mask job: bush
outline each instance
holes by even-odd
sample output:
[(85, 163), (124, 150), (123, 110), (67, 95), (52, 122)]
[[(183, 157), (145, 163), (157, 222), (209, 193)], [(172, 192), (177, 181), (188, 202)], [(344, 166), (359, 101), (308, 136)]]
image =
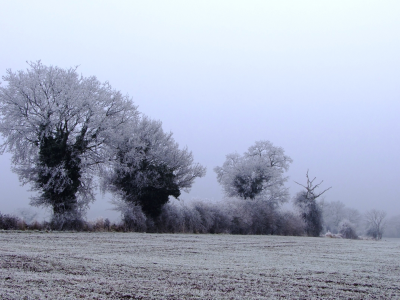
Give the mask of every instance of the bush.
[(231, 222), (232, 224), (231, 229), (231, 233), (236, 234), (275, 234), (276, 230), (277, 212), (268, 202), (260, 200), (248, 201), (238, 200), (234, 200), (229, 203), (230, 207)]
[(104, 221), (104, 230), (106, 231), (110, 231), (110, 228), (111, 224), (109, 219), (107, 217)]
[(28, 225), (27, 229), (32, 230), (43, 230), (44, 226), (43, 228), (43, 224), (42, 224), (35, 220), (36, 221), (34, 221), (30, 224)]
[(276, 234), (280, 235), (289, 236), (300, 236), (304, 235), (306, 225), (304, 221), (301, 217), (296, 214), (292, 212), (284, 212), (282, 213), (281, 213), (278, 219), (277, 225), (277, 229)]
[(88, 222), (87, 231), (93, 231), (97, 232), (110, 231), (111, 225), (111, 224), (108, 218), (104, 219), (101, 217), (94, 221)]
[(263, 201), (246, 201), (235, 199), (231, 199), (223, 203), (209, 203), (201, 201), (195, 201), (188, 205), (172, 203), (167, 203), (163, 208), (161, 215), (156, 221), (154, 231), (165, 233), (209, 233), (216, 234), (220, 233), (237, 234), (261, 234), (296, 235), (303, 235), (305, 226), (303, 220), (298, 216), (290, 212), (280, 212), (267, 202)]
[(230, 218), (228, 214), (221, 208), (214, 204), (198, 201), (192, 204), (192, 216), (194, 217), (193, 222), (196, 226), (195, 225), (196, 232), (203, 233), (228, 233), (230, 228)]
[(9, 215), (8, 214), (2, 215), (0, 212), (0, 229), (7, 230), (14, 230), (19, 229), (20, 225), (21, 226), (19, 218), (15, 216)]
[(198, 200), (187, 205), (182, 202), (175, 202), (164, 204), (160, 216), (154, 220), (145, 216), (140, 206), (127, 204), (123, 202), (118, 202), (118, 208), (122, 216), (122, 223), (111, 223), (109, 219), (99, 218), (93, 221), (84, 221), (80, 215), (68, 216), (63, 215), (53, 216), (50, 222), (39, 223), (35, 221), (28, 225), (17, 217), (0, 214), (0, 229), (43, 230), (67, 230), (97, 232), (107, 231), (126, 232), (132, 231), (137, 232), (182, 233), (240, 234), (277, 235), (290, 235), (295, 236), (304, 235), (306, 225), (300, 216), (292, 212), (281, 212), (273, 205), (266, 201), (258, 200), (247, 201), (238, 199), (228, 199), (227, 201), (218, 203), (211, 203)]
[(355, 227), (353, 223), (352, 223), (348, 220), (344, 220), (339, 223), (339, 233), (343, 238), (350, 239), (357, 239), (358, 237), (355, 231)]
[(80, 215), (75, 213), (71, 214), (66, 213), (62, 214), (54, 214), (51, 219), (49, 225), (52, 230), (62, 231), (69, 230), (78, 231), (82, 231), (86, 229), (88, 224), (84, 221)]
[(122, 220), (126, 231), (145, 232), (147, 228), (147, 224), (146, 221), (147, 219), (140, 206), (136, 205), (126, 205), (126, 208), (123, 214), (123, 220)]

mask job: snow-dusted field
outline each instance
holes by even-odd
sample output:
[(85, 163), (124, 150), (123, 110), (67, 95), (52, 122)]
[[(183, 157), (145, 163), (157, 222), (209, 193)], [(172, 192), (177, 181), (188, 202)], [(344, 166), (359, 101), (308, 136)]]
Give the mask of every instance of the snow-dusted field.
[(379, 242), (360, 240), (346, 240), (323, 238), (264, 236), (207, 235), (118, 233), (50, 233), (28, 232), (0, 232), (0, 299), (216, 299), (274, 299), (278, 298), (299, 299), (400, 299), (400, 239), (387, 239)]

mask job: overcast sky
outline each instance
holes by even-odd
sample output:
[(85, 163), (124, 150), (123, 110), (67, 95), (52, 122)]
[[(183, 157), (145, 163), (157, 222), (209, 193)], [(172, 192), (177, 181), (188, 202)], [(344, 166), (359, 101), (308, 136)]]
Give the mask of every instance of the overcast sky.
[[(186, 146), (193, 152), (195, 160), (207, 167), (207, 176), (197, 180), (189, 194), (184, 193), (181, 198), (187, 201), (194, 198), (217, 202), (224, 197), (213, 170), (215, 166), (223, 164), (226, 155), (233, 152), (242, 153), (257, 140), (268, 140), (280, 147), (294, 160), (288, 172), (288, 185), (292, 196), (302, 188), (293, 181), (303, 182), (308, 168), (311, 176), (324, 181), (322, 188), (333, 187), (326, 194), (326, 201), (339, 200), (362, 211), (373, 208), (386, 210), (390, 216), (400, 213), (400, 1), (134, 1), (16, 1), (0, 0), (0, 74), (4, 75), (6, 69), (18, 70), (28, 68), (26, 61), (42, 60), (44, 64), (66, 68), (79, 65), (78, 71), (85, 76), (96, 75), (100, 81), (107, 81), (124, 94), (129, 94), (142, 113), (162, 121), (166, 131), (172, 131), (176, 140), (182, 147)], [(21, 186), (16, 175), (11, 172), (10, 155), (0, 155), (0, 212), (13, 213), (19, 208), (29, 207), (29, 186)], [(99, 197), (88, 214), (89, 218), (117, 216), (107, 198)]]

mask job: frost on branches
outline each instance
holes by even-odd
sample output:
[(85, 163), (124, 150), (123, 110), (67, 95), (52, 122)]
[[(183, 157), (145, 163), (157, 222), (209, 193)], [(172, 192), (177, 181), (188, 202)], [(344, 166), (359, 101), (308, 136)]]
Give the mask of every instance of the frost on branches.
[[(198, 164), (193, 162), (193, 155), (187, 148), (179, 149), (179, 146), (172, 137), (172, 133), (164, 133), (161, 122), (152, 120), (143, 116), (133, 129), (130, 137), (124, 140), (118, 147), (117, 158), (114, 162), (114, 167), (104, 176), (103, 186), (104, 190), (110, 191), (121, 200), (132, 205), (132, 209), (136, 205), (140, 206), (147, 217), (154, 219), (160, 215), (163, 205), (167, 203), (170, 195), (176, 198), (180, 196), (181, 190), (189, 191), (196, 177), (201, 177), (205, 175), (205, 168)], [(121, 212), (125, 214), (129, 212)]]
[(127, 129), (137, 118), (137, 110), (128, 97), (113, 89), (107, 82), (101, 83), (94, 77), (83, 78), (76, 72), (76, 68), (64, 69), (44, 65), (39, 61), (30, 64), (26, 71), (13, 72), (9, 69), (3, 79), (8, 85), (0, 87), (0, 131), (4, 138), (1, 150), (11, 152), (13, 168), (23, 183), (32, 183), (32, 190), (39, 192), (31, 201), (31, 205), (51, 207), (55, 216), (80, 214), (87, 207), (89, 202), (94, 200), (92, 178), (112, 156), (112, 146), (126, 134)]
[(316, 177), (314, 179), (310, 180), (307, 170), (306, 176), (307, 180), (307, 185), (303, 185), (297, 182), (296, 183), (300, 185), (306, 189), (297, 193), (293, 200), (295, 206), (306, 225), (305, 229), (307, 236), (319, 237), (323, 229), (322, 209), (320, 204), (316, 200), (323, 194), (331, 188), (331, 187), (321, 192), (317, 193), (316, 190), (323, 182), (322, 180), (319, 184), (314, 184)]
[(237, 153), (227, 155), (226, 160), (222, 167), (217, 167), (213, 170), (217, 173), (218, 182), (223, 186), (225, 193), (228, 197), (237, 197), (245, 199), (258, 199), (268, 201), (272, 204), (277, 205), (288, 200), (288, 192), (284, 185), (287, 179), (283, 175), (288, 169), (292, 159), (284, 154), (283, 148), (274, 146), (270, 141), (258, 141), (246, 151), (242, 157)]

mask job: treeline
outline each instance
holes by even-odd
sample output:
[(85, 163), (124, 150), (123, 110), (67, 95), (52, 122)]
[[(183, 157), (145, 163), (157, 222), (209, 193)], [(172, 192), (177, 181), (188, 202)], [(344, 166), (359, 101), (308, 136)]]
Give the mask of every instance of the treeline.
[(192, 153), (186, 148), (181, 149), (169, 132), (165, 132), (160, 121), (153, 120), (138, 111), (131, 98), (112, 88), (108, 82), (101, 83), (94, 76), (84, 77), (78, 74), (76, 68), (64, 69), (52, 66), (45, 66), (40, 61), (30, 63), (27, 70), (14, 72), (9, 69), (2, 78), (5, 84), (0, 86), (0, 131), (2, 138), (0, 153), (8, 152), (12, 154), (12, 170), (16, 172), (22, 184), (29, 184), (34, 194), (29, 202), (33, 206), (50, 208), (52, 212), (51, 224), (57, 227), (65, 223), (82, 223), (89, 205), (95, 201), (95, 191), (100, 187), (103, 192), (109, 191), (117, 198), (140, 206), (146, 215), (153, 218), (158, 217), (164, 204), (168, 202), (170, 196), (178, 198), (183, 190), (189, 190), (196, 178), (204, 176), (206, 171), (204, 167), (194, 161)]
[[(67, 230), (93, 232), (137, 232), (160, 233), (181, 233), (216, 234), (271, 235), (307, 236), (306, 224), (298, 212), (283, 210), (272, 207), (263, 201), (243, 201), (239, 199), (231, 199), (225, 202), (211, 203), (198, 200), (187, 204), (183, 202), (174, 202), (164, 205), (160, 215), (156, 220), (146, 217), (139, 205), (129, 207), (123, 202), (115, 203), (123, 216), (121, 221), (116, 223), (102, 218), (92, 221), (85, 221), (81, 219), (69, 220), (62, 224), (53, 221), (38, 222), (34, 220), (27, 224), (24, 219), (10, 215), (0, 215), (0, 229), (7, 230), (61, 230)], [(372, 238), (378, 238), (373, 233), (367, 217), (368, 213), (363, 215), (354, 209), (348, 208), (340, 201), (320, 202), (324, 218), (322, 222), (323, 226), (322, 234), (331, 237), (336, 237), (356, 239), (360, 236), (368, 236)], [(400, 237), (400, 215), (391, 218), (382, 225), (382, 232), (388, 237)]]
[(361, 214), (357, 209), (346, 207), (344, 203), (340, 201), (333, 201), (329, 202), (325, 201), (318, 202), (322, 212), (323, 230), (321, 231), (333, 237), (337, 236), (345, 238), (356, 238), (360, 235), (370, 237), (379, 240), (384, 236), (389, 237), (400, 238), (400, 215), (393, 216), (388, 219), (385, 211), (373, 209)]
[(233, 200), (223, 203), (211, 203), (200, 201), (195, 201), (187, 205), (182, 203), (168, 203), (162, 207), (162, 212), (156, 220), (146, 216), (139, 205), (129, 207), (121, 202), (123, 216), (121, 222), (113, 223), (106, 219), (100, 218), (94, 221), (86, 221), (79, 218), (66, 220), (64, 218), (62, 224), (52, 218), (50, 222), (45, 221), (40, 223), (36, 221), (26, 224), (23, 219), (16, 216), (6, 215), (0, 215), (0, 229), (9, 230), (54, 230), (95, 231), (137, 232), (160, 233), (195, 233), (261, 235), (283, 235), (300, 236), (305, 235), (305, 225), (301, 217), (292, 212), (276, 210), (264, 201), (250, 201)]
[(228, 234), (281, 235), (288, 235), (297, 236), (304, 235), (305, 224), (301, 218), (293, 212), (277, 210), (265, 201), (253, 201), (231, 200), (226, 202), (212, 203), (200, 201), (195, 201), (187, 205), (179, 203), (169, 203), (165, 205), (159, 218), (154, 221), (151, 219), (146, 219), (144, 215), (141, 215), (140, 208), (136, 210), (129, 210), (130, 214), (124, 214), (123, 221), (129, 229), (163, 233), (210, 233), (214, 234), (223, 233)]
[[(300, 235), (317, 237), (328, 231), (333, 236), (356, 238), (362, 230), (375, 239), (381, 238), (385, 228), (385, 212), (371, 210), (363, 217), (365, 225), (363, 230), (358, 229), (357, 213), (334, 204), (325, 205), (318, 198), (331, 188), (319, 191), (322, 181), (318, 183), (306, 173), (306, 184), (297, 183), (304, 188), (292, 200), (294, 212), (280, 210), (282, 205), (290, 200), (286, 174), (292, 161), (283, 149), (266, 140), (257, 141), (242, 154), (230, 153), (223, 164), (213, 168), (226, 197), (224, 202), (214, 204), (197, 201), (188, 205), (170, 203), (171, 198), (179, 199), (182, 191), (188, 192), (196, 179), (205, 175), (207, 169), (194, 161), (192, 153), (186, 148), (180, 148), (170, 132), (165, 132), (160, 121), (154, 120), (140, 113), (131, 98), (112, 88), (108, 82), (101, 83), (94, 76), (84, 77), (78, 74), (76, 68), (65, 69), (44, 65), (40, 61), (31, 63), (27, 70), (15, 72), (9, 70), (2, 78), (6, 85), (0, 85), (0, 132), (3, 142), (0, 146), (0, 153), (8, 152), (12, 154), (12, 168), (23, 184), (28, 184), (35, 193), (31, 198), (30, 205), (51, 209), (52, 216), (49, 222), (33, 224), (9, 215), (1, 215), (0, 229), (39, 228), (49, 230), (80, 230), (92, 231), (101, 230), (159, 232)], [(121, 224), (111, 224), (107, 220), (92, 222), (85, 221), (86, 211), (95, 200), (95, 192), (98, 188), (113, 195), (115, 207), (121, 212), (122, 220)]]

